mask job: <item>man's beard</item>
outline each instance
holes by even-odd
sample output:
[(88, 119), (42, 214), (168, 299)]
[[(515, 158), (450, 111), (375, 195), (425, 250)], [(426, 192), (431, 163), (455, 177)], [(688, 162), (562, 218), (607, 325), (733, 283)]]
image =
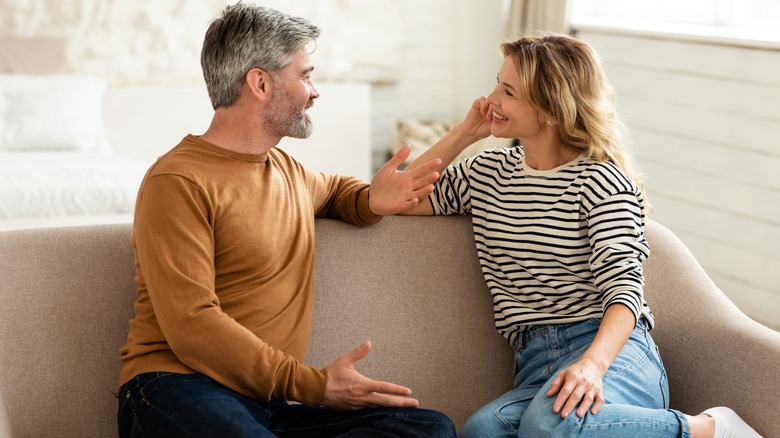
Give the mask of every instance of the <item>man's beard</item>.
[[(279, 87), (275, 89), (271, 98), (274, 105), (271, 105), (272, 110), (264, 114), (263, 119), (264, 124), (268, 129), (275, 130), (278, 135), (283, 137), (304, 138), (308, 138), (312, 133), (313, 128), (312, 123), (308, 120), (302, 108), (295, 108), (291, 95), (283, 88)], [(307, 109), (314, 103), (310, 100), (306, 107)]]

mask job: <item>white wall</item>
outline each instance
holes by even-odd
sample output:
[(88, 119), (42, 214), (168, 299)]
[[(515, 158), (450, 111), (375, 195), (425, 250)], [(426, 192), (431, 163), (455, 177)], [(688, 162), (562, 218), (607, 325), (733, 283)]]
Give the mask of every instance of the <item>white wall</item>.
[(667, 36), (585, 28), (577, 34), (595, 46), (603, 58), (607, 74), (617, 91), (619, 107), (632, 130), (635, 151), (647, 179), (649, 197), (655, 208), (652, 218), (666, 225), (683, 240), (718, 286), (748, 315), (772, 327), (780, 328), (780, 155), (780, 50), (767, 48), (762, 49), (712, 44)]
[[(374, 152), (374, 162), (383, 161), (395, 120), (404, 117), (450, 120), (460, 118), (474, 98), (489, 91), (500, 63), (497, 46), (504, 34), (503, 11), (505, 0), (323, 0), (256, 0), (261, 4), (306, 17), (323, 29), (313, 58), (316, 64), (315, 81), (364, 81), (372, 84), (371, 144), (366, 147)], [(125, 2), (104, 2), (92, 0), (0, 0), (0, 53), (6, 36), (45, 37), (61, 40), (71, 70), (107, 78), (113, 87), (137, 86), (202, 85), (199, 56), (203, 36), (209, 22), (230, 0), (137, 0)], [(52, 60), (50, 52), (39, 63), (44, 65)]]
[(495, 83), (495, 76), (501, 64), (499, 44), (504, 38), (505, 27), (502, 14), (503, 0), (483, 0), (479, 2), (468, 0), (403, 0), (403, 17), (407, 39), (401, 58), (401, 75), (397, 83), (375, 84), (373, 94), (374, 109), (373, 124), (373, 141), (376, 163), (382, 162), (391, 141), (391, 135), (396, 119), (403, 118), (436, 119), (451, 121), (459, 120), (466, 112), (473, 100), (479, 96), (490, 92)]

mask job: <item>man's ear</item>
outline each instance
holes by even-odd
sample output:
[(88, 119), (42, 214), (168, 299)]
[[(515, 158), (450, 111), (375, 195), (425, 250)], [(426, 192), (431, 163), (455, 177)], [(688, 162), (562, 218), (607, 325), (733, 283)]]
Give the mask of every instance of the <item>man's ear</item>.
[(247, 73), (245, 77), (245, 83), (255, 98), (259, 100), (265, 100), (270, 96), (272, 84), (271, 83), (269, 74), (260, 68), (252, 68)]

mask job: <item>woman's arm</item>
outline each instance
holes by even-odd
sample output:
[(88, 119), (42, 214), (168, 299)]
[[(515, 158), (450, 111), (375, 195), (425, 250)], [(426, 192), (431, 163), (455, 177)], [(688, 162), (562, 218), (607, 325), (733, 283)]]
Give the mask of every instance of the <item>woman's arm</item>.
[[(492, 120), (492, 113), (486, 97), (482, 96), (474, 101), (464, 120), (453, 126), (451, 130), (432, 146), (406, 167), (405, 171), (410, 171), (437, 158), (441, 160), (440, 164), (435, 170), (439, 175), (443, 174), (445, 169), (454, 161), (461, 152), (474, 143), (490, 135), (490, 127)], [(418, 198), (419, 204), (398, 214), (405, 215), (433, 215), (433, 209), (429, 197)]]
[(593, 342), (578, 361), (558, 374), (552, 383), (547, 393), (548, 398), (558, 394), (553, 406), (554, 413), (560, 413), (562, 418), (566, 418), (578, 405), (577, 414), (580, 418), (584, 417), (589, 408), (592, 414), (597, 414), (604, 403), (602, 391), (603, 387), (602, 378), (629, 338), (636, 324), (636, 319), (632, 309), (620, 303), (616, 303), (607, 308)]
[(490, 127), (492, 120), (492, 113), (486, 97), (482, 96), (474, 101), (464, 120), (454, 125), (448, 133), (411, 163), (405, 170), (411, 170), (438, 157), (442, 162), (437, 170), (441, 175), (445, 168), (451, 164), (460, 153), (472, 144), (490, 135)]

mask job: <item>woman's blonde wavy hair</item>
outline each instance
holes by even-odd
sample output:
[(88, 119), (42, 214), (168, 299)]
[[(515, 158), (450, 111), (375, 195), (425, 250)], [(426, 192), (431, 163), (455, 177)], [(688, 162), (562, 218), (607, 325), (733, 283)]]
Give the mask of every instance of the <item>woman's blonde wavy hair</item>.
[(614, 90), (608, 82), (596, 52), (586, 42), (567, 35), (552, 33), (541, 33), (533, 35), (525, 35), (514, 41), (502, 43), (501, 48), (503, 56), (512, 58), (516, 65), (526, 99), (537, 112), (556, 122), (562, 141), (566, 144), (583, 151), (588, 158), (603, 162), (611, 162), (623, 171), (641, 190), (647, 204), (643, 181), (627, 148), (625, 127), (616, 111)]

